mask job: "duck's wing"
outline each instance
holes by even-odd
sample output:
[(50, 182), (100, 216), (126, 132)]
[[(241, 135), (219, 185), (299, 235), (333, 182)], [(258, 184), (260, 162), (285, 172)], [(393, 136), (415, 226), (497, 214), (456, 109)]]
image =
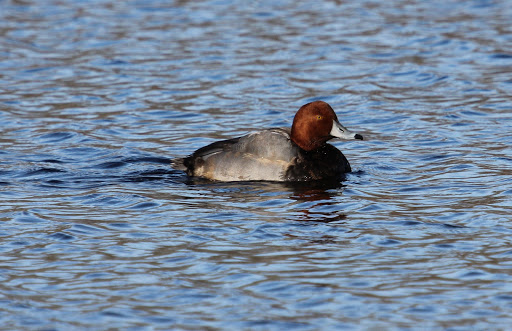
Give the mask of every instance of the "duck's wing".
[(291, 142), (289, 129), (279, 128), (273, 128), (252, 133), (248, 135), (241, 137), (237, 143), (232, 146), (233, 150), (234, 151), (255, 157), (269, 160), (290, 161), (297, 152), (297, 146)]
[(211, 156), (222, 152), (226, 152), (232, 149), (232, 146), (237, 144), (241, 138), (241, 137), (229, 139), (215, 142), (200, 148), (191, 155), (187, 157), (183, 158), (177, 158), (171, 161), (171, 166), (178, 170), (186, 171), (190, 176), (194, 176), (195, 164), (195, 160), (206, 160)]
[(289, 138), (289, 132), (285, 129), (269, 129), (252, 133), (242, 137), (215, 142), (199, 149), (190, 156), (174, 163), (176, 168), (186, 171), (189, 176), (199, 176), (211, 179), (227, 181), (268, 180), (281, 181), (298, 148)]

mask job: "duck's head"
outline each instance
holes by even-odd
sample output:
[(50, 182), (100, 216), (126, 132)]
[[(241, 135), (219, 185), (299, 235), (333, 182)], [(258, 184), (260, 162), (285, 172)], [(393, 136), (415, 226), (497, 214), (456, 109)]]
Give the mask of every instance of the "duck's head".
[(358, 139), (363, 140), (363, 136), (350, 131), (340, 124), (334, 111), (328, 103), (321, 101), (315, 101), (304, 105), (298, 110), (294, 118), (291, 131), (291, 138), (298, 146), (307, 151), (312, 151), (324, 145), (329, 140), (334, 138), (351, 139)]

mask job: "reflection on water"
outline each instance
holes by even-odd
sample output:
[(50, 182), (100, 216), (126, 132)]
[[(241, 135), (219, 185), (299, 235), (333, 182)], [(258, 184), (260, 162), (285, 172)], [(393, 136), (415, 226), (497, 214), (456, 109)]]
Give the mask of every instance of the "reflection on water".
[[(505, 1), (439, 2), (406, 1), (337, 3), (275, 2), (111, 2), (100, 0), (91, 2), (9, 1), (2, 3), (0, 30), (0, 239), (0, 320), (5, 329), (95, 329), (99, 328), (222, 329), (507, 329), (511, 323), (510, 225), (512, 152), (510, 21), (512, 7)], [(354, 171), (339, 183), (220, 183), (188, 178), (168, 165), (171, 158), (182, 157), (215, 140), (242, 135), (254, 129), (289, 126), (299, 105), (321, 98), (331, 104), (343, 123), (366, 136), (364, 142), (332, 142), (348, 157)]]

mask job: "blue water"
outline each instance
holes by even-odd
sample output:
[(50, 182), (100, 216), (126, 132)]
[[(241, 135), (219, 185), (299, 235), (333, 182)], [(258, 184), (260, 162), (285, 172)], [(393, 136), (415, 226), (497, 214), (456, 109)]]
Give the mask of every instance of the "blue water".
[[(290, 1), (204, 1), (163, 3), (156, 1), (97, 1), (1, 1), (0, 8), (0, 323), (4, 329), (66, 330), (73, 329), (190, 329), (319, 330), (340, 329), (461, 330), (508, 329), (512, 322), (512, 101), (512, 5), (507, 1), (363, 1), (350, 3)], [(354, 171), (343, 181), (330, 184), (222, 183), (191, 179), (168, 165), (172, 158), (182, 157), (215, 140), (238, 136), (256, 129), (290, 125), (297, 108), (315, 99), (330, 102), (344, 125), (365, 136), (365, 141), (333, 142), (348, 157)]]

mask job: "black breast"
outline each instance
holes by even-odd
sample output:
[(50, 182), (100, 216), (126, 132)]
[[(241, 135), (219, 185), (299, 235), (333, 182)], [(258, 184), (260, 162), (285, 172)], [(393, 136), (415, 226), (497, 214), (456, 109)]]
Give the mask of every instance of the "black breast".
[(318, 149), (309, 152), (301, 149), (299, 155), (294, 162), (288, 169), (286, 173), (287, 180), (294, 181), (300, 181), (315, 180), (333, 178), (339, 178), (343, 173), (351, 172), (351, 168), (349, 163), (345, 156), (335, 147), (329, 144), (326, 144)]

